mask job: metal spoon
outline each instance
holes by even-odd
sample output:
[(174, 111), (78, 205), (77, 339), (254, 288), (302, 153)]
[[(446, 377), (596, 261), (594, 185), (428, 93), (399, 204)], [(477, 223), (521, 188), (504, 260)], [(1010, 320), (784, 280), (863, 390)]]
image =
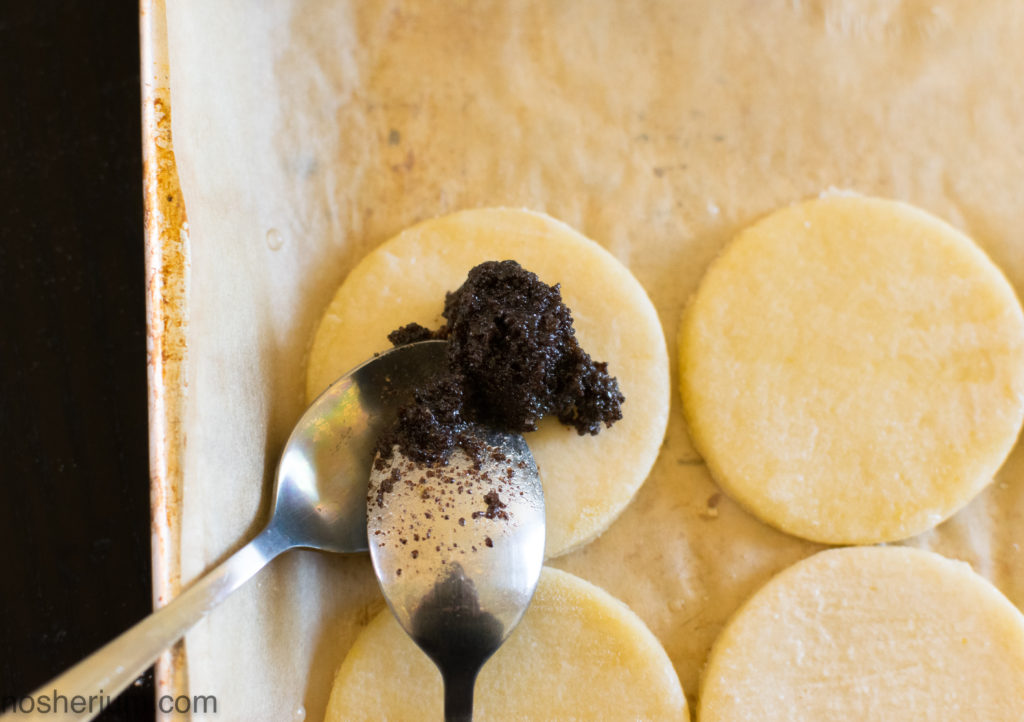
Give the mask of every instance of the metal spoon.
[(367, 502), (370, 554), (383, 593), (400, 624), (437, 666), (444, 680), (444, 710), (446, 722), (468, 722), (472, 717), (474, 684), (479, 671), (519, 622), (533, 595), (543, 563), (545, 532), (544, 498), (537, 467), (522, 436), (475, 429), (475, 435), (484, 446), (469, 453), (456, 449), (446, 465), (424, 466), (408, 459), (396, 446), (390, 460), (377, 459), (371, 472)]
[[(377, 436), (395, 420), (398, 408), (409, 400), (413, 389), (444, 368), (446, 357), (445, 342), (427, 341), (393, 349), (370, 360), (343, 376), (313, 402), (298, 422), (285, 445), (276, 474), (273, 512), (267, 526), (251, 541), (169, 603), (61, 675), (35, 691), (34, 699), (55, 691), (67, 698), (110, 700), (131, 683), (167, 648), (229, 595), (281, 553), (296, 547), (343, 553), (367, 551), (366, 494), (368, 475)], [(31, 716), (19, 715), (16, 719), (63, 720), (91, 719), (103, 709), (90, 704), (83, 711)]]

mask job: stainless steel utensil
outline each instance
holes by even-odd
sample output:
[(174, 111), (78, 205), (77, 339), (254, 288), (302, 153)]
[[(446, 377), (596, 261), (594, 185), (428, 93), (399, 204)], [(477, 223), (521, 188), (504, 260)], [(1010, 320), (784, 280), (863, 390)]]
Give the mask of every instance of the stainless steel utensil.
[[(102, 699), (115, 697), (145, 670), (159, 654), (280, 553), (298, 547), (341, 553), (367, 551), (366, 500), (367, 480), (377, 437), (395, 418), (398, 408), (410, 399), (412, 389), (445, 368), (446, 344), (440, 341), (428, 341), (392, 349), (350, 371), (316, 399), (299, 420), (286, 443), (277, 470), (271, 520), (260, 534), (166, 605), (34, 693), (37, 698), (55, 691), (67, 698)], [(90, 704), (84, 711), (16, 716), (18, 720), (90, 720), (103, 708)]]
[(447, 465), (427, 467), (411, 461), (396, 448), (389, 462), (373, 464), (368, 499), (368, 525), (371, 557), (382, 590), (399, 623), (439, 668), (444, 681), (445, 719), (449, 722), (472, 720), (474, 682), (481, 668), (517, 625), (533, 596), (543, 564), (545, 535), (544, 496), (537, 467), (522, 436), (475, 429), (475, 438), (483, 442), (483, 449), (454, 452)]

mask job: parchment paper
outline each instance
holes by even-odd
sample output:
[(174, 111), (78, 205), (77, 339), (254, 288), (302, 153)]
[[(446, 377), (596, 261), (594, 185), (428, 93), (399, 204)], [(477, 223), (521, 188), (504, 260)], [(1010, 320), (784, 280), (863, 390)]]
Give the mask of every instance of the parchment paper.
[[(660, 314), (673, 356), (680, 312), (710, 261), (736, 231), (766, 212), (834, 186), (912, 202), (967, 230), (1024, 293), (1024, 5), (1015, 2), (892, 0), (694, 0), (687, 2), (358, 2), (179, 0), (168, 5), (173, 127), (180, 177), (191, 226), (182, 579), (186, 582), (239, 546), (264, 521), (275, 458), (302, 408), (304, 358), (316, 321), (338, 283), (366, 250), (417, 220), (468, 207), (505, 204), (547, 211), (597, 240), (628, 265), (648, 290)], [(772, 574), (818, 548), (771, 530), (719, 495), (687, 438), (675, 394), (666, 443), (652, 475), (628, 510), (600, 540), (554, 564), (601, 585), (637, 611), (667, 648), (692, 704), (707, 651), (730, 612)], [(382, 606), (367, 560), (293, 551), (209, 616), (186, 638), (190, 694), (216, 694), (221, 719), (321, 718), (332, 677), (358, 629)], [(911, 542), (966, 561), (1024, 606), (1024, 454), (1019, 445), (991, 488), (952, 520)]]

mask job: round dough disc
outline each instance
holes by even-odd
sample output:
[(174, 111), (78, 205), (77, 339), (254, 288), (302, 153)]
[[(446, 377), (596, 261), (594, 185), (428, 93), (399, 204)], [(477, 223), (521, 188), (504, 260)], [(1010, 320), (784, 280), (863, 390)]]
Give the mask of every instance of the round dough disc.
[(902, 539), (927, 530), (960, 509), (989, 482), (1012, 448), (1024, 417), (1024, 315), (1008, 281), (971, 240), (947, 224), (904, 203), (854, 196), (832, 196), (781, 209), (743, 231), (711, 266), (684, 317), (680, 332), (681, 386), (685, 415), (695, 444), (721, 487), (758, 517), (788, 533), (824, 543), (861, 544)]
[(715, 643), (705, 671), (698, 710), (698, 722), (845, 722), (855, 720), (886, 722), (971, 719), (992, 722), (1019, 720), (1024, 692), (1024, 617), (997, 589), (962, 562), (951, 561), (931, 552), (901, 547), (866, 547), (827, 550), (796, 564), (774, 578), (738, 611)]
[(341, 285), (320, 323), (313, 343), (307, 377), (307, 395), (311, 401), (341, 374), (390, 345), (386, 334), (411, 321), (433, 328), (441, 326), (445, 294), (461, 286), (471, 268), (485, 261), (513, 259), (549, 284), (561, 283), (562, 298), (571, 310), (580, 344), (595, 360), (608, 362), (609, 372), (617, 378), (624, 397), (623, 419), (595, 436), (583, 436), (549, 417), (527, 439), (544, 480), (547, 514), (547, 554), (550, 558), (587, 543), (606, 529), (629, 502), (652, 468), (665, 432), (670, 397), (667, 349), (657, 313), (640, 284), (620, 262), (598, 245), (562, 223), (539, 213), (510, 209), (481, 209), (461, 212), (413, 226), (368, 254)]
[[(686, 700), (672, 664), (658, 641), (633, 612), (601, 589), (566, 572), (544, 568), (532, 603), (520, 624), (481, 672), (475, 687), (474, 720), (636, 719), (689, 721)], [(324, 721), (441, 719), (443, 706), (441, 677), (431, 661), (413, 643), (386, 609), (363, 630), (337, 673)]]

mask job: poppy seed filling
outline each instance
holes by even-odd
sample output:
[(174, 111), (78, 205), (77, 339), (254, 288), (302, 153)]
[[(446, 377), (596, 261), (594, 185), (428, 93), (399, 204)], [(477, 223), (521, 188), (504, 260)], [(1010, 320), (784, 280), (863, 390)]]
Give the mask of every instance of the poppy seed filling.
[(426, 463), (444, 462), (455, 446), (472, 444), (465, 433), (469, 423), (481, 423), (503, 431), (520, 433), (535, 430), (542, 417), (553, 413), (564, 425), (573, 426), (579, 434), (594, 434), (622, 418), (621, 406), (625, 399), (604, 362), (596, 362), (578, 345), (570, 309), (562, 301), (559, 284), (550, 286), (512, 260), (485, 262), (471, 269), (464, 284), (446, 296), (443, 314), (446, 324), (434, 331), (413, 322), (394, 331), (387, 338), (396, 346), (431, 339), (448, 340), (448, 370), (415, 391), (413, 402), (400, 409), (395, 425), (378, 440), (378, 454), (387, 459), (396, 444), (408, 457)]

